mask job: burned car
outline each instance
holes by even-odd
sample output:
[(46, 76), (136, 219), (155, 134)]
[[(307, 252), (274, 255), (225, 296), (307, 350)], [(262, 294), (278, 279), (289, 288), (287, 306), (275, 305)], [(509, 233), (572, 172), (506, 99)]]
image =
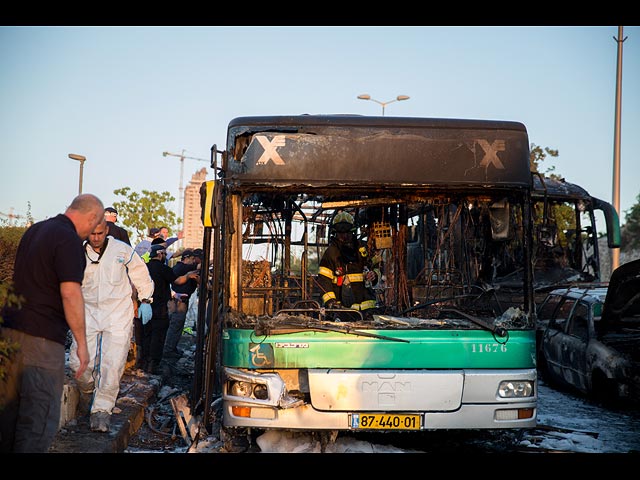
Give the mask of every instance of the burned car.
[(587, 395), (606, 403), (637, 403), (640, 398), (640, 259), (623, 265), (614, 271), (607, 287), (597, 286), (584, 288), (572, 287), (557, 289), (550, 292), (538, 310), (539, 321), (546, 326), (539, 336), (539, 368), (550, 382), (575, 389)]

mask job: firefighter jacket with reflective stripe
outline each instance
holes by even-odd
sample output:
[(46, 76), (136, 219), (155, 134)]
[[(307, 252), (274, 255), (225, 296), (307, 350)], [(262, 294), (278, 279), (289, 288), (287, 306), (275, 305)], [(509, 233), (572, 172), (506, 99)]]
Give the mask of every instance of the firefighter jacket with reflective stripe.
[(318, 278), (318, 283), (321, 289), (323, 305), (333, 299), (341, 302), (344, 307), (362, 310), (375, 307), (375, 296), (371, 290), (365, 287), (364, 278), (364, 271), (369, 262), (365, 243), (358, 242), (358, 250), (348, 246), (340, 246), (334, 238), (325, 252), (320, 262)]

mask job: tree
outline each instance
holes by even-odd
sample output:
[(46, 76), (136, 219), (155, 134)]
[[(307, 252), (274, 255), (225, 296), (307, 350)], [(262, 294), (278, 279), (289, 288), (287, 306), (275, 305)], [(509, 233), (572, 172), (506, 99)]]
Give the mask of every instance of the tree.
[(637, 202), (629, 210), (625, 211), (626, 221), (622, 227), (621, 236), (621, 249), (627, 251), (640, 249), (640, 193), (636, 198)]
[[(559, 151), (557, 150), (551, 149), (548, 147), (543, 148), (532, 143), (530, 147), (530, 168), (532, 172), (540, 172), (542, 162), (546, 160), (547, 155), (553, 157), (559, 157)], [(549, 166), (546, 171), (541, 173), (548, 174), (549, 177), (558, 179), (561, 177), (558, 175), (550, 173), (555, 171), (555, 166)]]
[[(6, 307), (13, 307), (20, 308), (21, 303), (21, 299), (14, 293), (12, 280), (16, 251), (21, 238), (27, 228), (26, 226), (2, 226), (0, 229), (0, 326), (3, 322), (2, 313)], [(6, 372), (6, 366), (11, 360), (12, 355), (16, 350), (18, 346), (17, 344), (0, 339), (0, 382), (4, 379)]]
[[(567, 240), (564, 233), (569, 230), (575, 230), (576, 226), (576, 220), (573, 206), (562, 202), (550, 204), (549, 216), (558, 227), (558, 236), (561, 245), (567, 245)], [(559, 150), (546, 147), (543, 148), (532, 143), (530, 149), (530, 168), (532, 172), (540, 172), (546, 177), (558, 180), (562, 179), (562, 176), (555, 173), (555, 166), (549, 166), (543, 173), (541, 170), (543, 161), (547, 160), (547, 156), (557, 158), (559, 155)], [(535, 211), (534, 220), (537, 225), (543, 222), (543, 204), (538, 204), (534, 206)]]
[(145, 237), (149, 227), (156, 227), (165, 226), (171, 230), (175, 228), (181, 221), (165, 204), (176, 200), (168, 191), (160, 193), (153, 191), (142, 190), (141, 193), (131, 191), (130, 187), (124, 187), (113, 191), (115, 195), (124, 197), (124, 200), (114, 202), (113, 206), (118, 212), (119, 219), (122, 223), (130, 232), (134, 232), (131, 236), (132, 244), (135, 244)]
[[(7, 307), (11, 307), (20, 308), (22, 298), (19, 297), (14, 293), (11, 280), (6, 282), (0, 282), (0, 313)], [(18, 344), (9, 341), (4, 339), (0, 338), (0, 381), (3, 381), (6, 375), (6, 365), (8, 365), (11, 360), (13, 355), (17, 350)], [(3, 322), (3, 318), (0, 314), (0, 326)]]

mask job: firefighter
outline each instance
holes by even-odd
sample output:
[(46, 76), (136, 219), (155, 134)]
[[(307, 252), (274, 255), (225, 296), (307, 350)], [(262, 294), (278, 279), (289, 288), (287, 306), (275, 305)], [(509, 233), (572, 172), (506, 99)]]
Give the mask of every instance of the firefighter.
[(379, 273), (371, 268), (366, 244), (358, 240), (356, 236), (356, 229), (353, 216), (347, 212), (341, 211), (334, 216), (330, 230), (330, 243), (320, 262), (318, 280), (323, 293), (322, 297), (323, 305), (327, 308), (337, 308), (344, 307), (362, 311), (364, 317), (369, 318), (374, 311), (376, 304), (375, 295), (371, 288), (379, 280)]

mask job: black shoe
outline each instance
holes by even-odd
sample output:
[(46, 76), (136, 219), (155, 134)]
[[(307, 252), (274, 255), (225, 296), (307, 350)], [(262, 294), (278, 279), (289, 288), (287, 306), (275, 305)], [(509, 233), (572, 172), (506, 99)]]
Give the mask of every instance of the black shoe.
[(148, 373), (154, 374), (154, 370), (158, 369), (157, 368), (156, 362), (152, 360), (148, 360), (145, 365), (144, 371)]
[(163, 359), (158, 369), (159, 370), (157, 374), (162, 375), (165, 379), (169, 378), (174, 374), (175, 370), (175, 362), (168, 360)]
[(174, 349), (173, 351), (169, 351), (163, 352), (163, 358), (172, 359), (177, 359), (182, 358), (184, 352), (183, 351), (178, 349)]
[(154, 375), (162, 375), (163, 371), (163, 367), (162, 363), (160, 363), (152, 362), (151, 369), (150, 367), (149, 373), (153, 374)]

